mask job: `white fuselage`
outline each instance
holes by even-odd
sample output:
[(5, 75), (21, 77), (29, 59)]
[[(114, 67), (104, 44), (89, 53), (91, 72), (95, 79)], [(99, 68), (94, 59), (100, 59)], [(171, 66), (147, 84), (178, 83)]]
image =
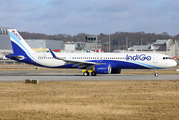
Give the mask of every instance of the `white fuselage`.
[[(166, 55), (155, 53), (55, 53), (59, 58), (69, 60), (83, 62), (88, 62), (107, 63), (115, 63), (117, 67), (121, 68), (122, 69), (130, 69), (130, 66), (130, 65), (134, 65), (134, 66), (131, 66), (131, 69), (137, 69), (141, 67), (137, 67), (135, 68), (135, 64), (136, 65), (139, 65), (149, 69), (152, 68), (157, 69), (164, 68), (173, 67), (177, 64), (176, 63), (174, 60), (170, 59), (163, 59), (166, 58), (170, 58)], [(54, 59), (52, 55), (49, 53), (35, 53), (31, 55), (34, 57), (37, 63), (43, 66), (52, 67), (59, 67), (69, 63), (62, 61), (64, 60), (58, 60)], [(126, 63), (127, 66), (120, 65), (124, 63)]]

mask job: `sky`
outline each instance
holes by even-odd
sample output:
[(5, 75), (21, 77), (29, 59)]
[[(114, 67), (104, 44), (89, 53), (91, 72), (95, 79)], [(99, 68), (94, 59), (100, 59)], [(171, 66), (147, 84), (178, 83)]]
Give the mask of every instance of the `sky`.
[(85, 33), (89, 34), (98, 35), (101, 33), (106, 34), (112, 34), (116, 32), (140, 32), (162, 34), (160, 33), (166, 32), (170, 35), (174, 36), (179, 34), (179, 0), (0, 0), (0, 27), (7, 27), (14, 28), (21, 32), (23, 31), (33, 33), (42, 33), (50, 35), (59, 34), (65, 34), (76, 35), (80, 33)]

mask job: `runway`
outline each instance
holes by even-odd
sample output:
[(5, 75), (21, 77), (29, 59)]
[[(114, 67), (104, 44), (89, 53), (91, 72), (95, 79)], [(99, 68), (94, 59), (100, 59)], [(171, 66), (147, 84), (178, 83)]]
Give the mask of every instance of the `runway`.
[(57, 71), (59, 70), (5, 70), (1, 70), (0, 73), (0, 82), (20, 82), (24, 81), (26, 79), (36, 79), (40, 81), (101, 81), (120, 80), (118, 81), (127, 80), (179, 80), (179, 74), (175, 75), (162, 75), (162, 74), (157, 77), (156, 77), (152, 74), (147, 75), (133, 74), (100, 74), (96, 76), (83, 76), (81, 72), (82, 71), (76, 70), (78, 71), (73, 72), (69, 70)]

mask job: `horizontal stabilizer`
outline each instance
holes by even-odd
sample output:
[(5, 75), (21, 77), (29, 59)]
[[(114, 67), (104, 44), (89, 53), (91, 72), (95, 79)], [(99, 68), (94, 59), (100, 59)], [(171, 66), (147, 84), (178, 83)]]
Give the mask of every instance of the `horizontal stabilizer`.
[(21, 60), (25, 59), (25, 57), (21, 55), (6, 55), (7, 58), (15, 58)]

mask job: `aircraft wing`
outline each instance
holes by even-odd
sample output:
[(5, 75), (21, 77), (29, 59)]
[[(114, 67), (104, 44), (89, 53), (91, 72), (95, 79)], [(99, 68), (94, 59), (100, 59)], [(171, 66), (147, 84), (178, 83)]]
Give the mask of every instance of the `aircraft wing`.
[(62, 59), (56, 56), (52, 50), (50, 49), (49, 49), (53, 57), (54, 58), (58, 60), (63, 60), (63, 61), (67, 63), (65, 64), (71, 64), (69, 63), (74, 64), (72, 67), (78, 66), (79, 65), (78, 69), (79, 68), (85, 68), (87, 66), (91, 66), (104, 64), (106, 63), (102, 63), (90, 62), (79, 61), (71, 60)]

